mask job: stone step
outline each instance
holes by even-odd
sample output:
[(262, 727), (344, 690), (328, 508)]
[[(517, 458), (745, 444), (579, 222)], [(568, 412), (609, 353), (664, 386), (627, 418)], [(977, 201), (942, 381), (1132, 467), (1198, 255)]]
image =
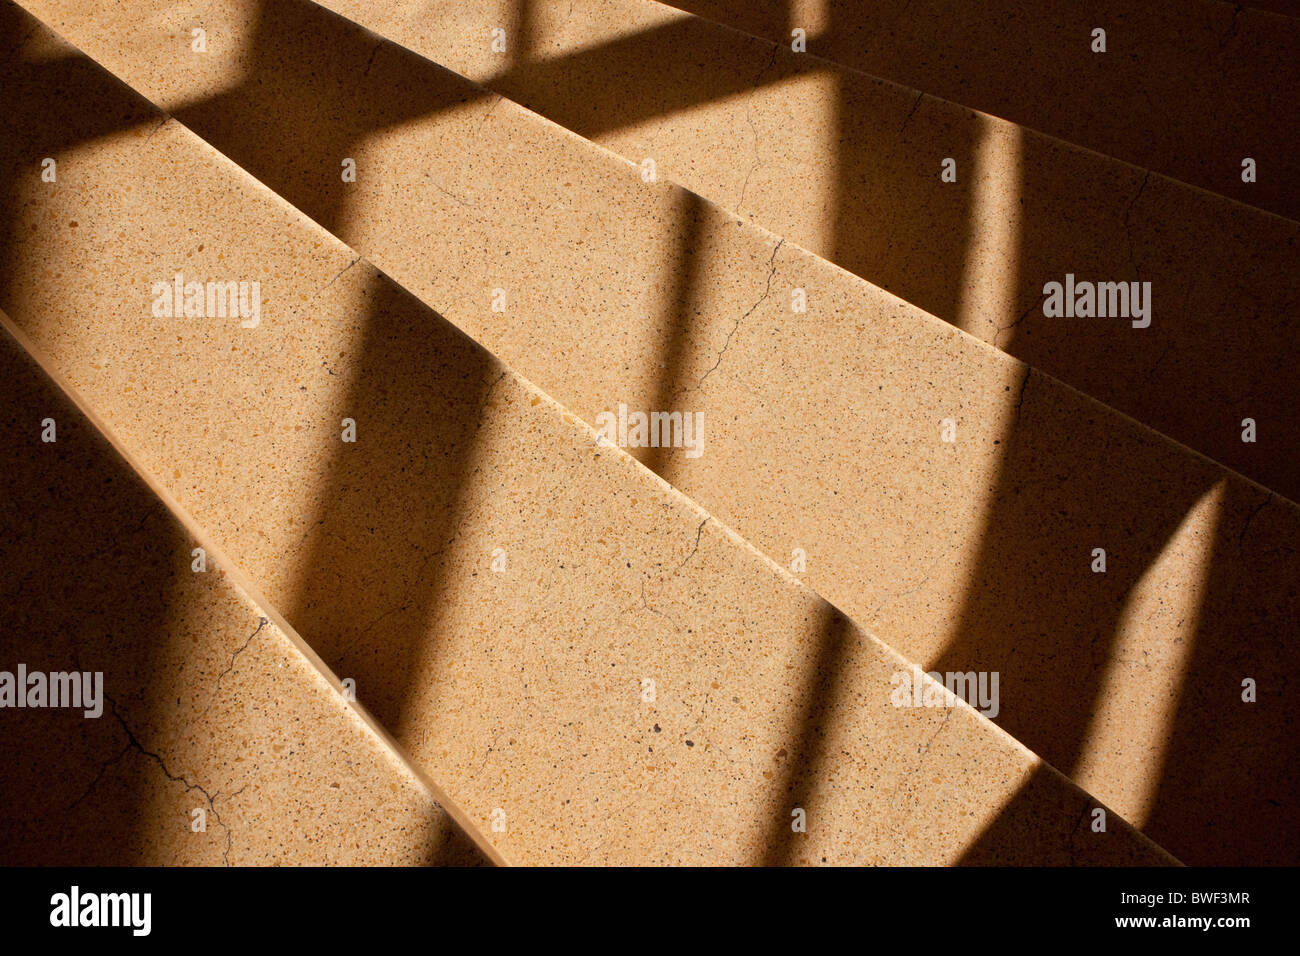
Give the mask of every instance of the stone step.
[(488, 858), (435, 801), (434, 795), (378, 737), (262, 607), (251, 599), (216, 553), (194, 554), (200, 543), (69, 398), (10, 336), (8, 318), (0, 320), (0, 586), (0, 836), (0, 861), (5, 865), (474, 865)]

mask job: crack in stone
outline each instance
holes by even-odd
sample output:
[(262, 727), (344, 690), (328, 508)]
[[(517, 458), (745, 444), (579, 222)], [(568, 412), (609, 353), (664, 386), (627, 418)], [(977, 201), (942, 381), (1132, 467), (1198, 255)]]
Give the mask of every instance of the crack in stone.
[(728, 334), (721, 350), (713, 366), (704, 373), (693, 388), (698, 391), (710, 374), (718, 368), (736, 332), (740, 326), (770, 295), (772, 281), (777, 271), (775, 260), (776, 256), (784, 242), (784, 238), (780, 238), (769, 260), (769, 273), (767, 277), (765, 290), (762, 295), (747, 312), (738, 319)]
[(321, 291), (331, 286), (345, 273), (358, 263), (363, 258), (359, 255), (351, 261), (322, 287)]
[(1013, 322), (1006, 326), (1000, 327), (995, 330), (994, 339), (993, 343), (996, 347), (1003, 348), (999, 341), (999, 337), (1002, 333), (1016, 328), (1031, 314), (1037, 309), (1041, 307), (1048, 297), (1047, 293), (1044, 293), (1028, 308), (1023, 312)]
[(753, 88), (757, 88), (761, 79), (772, 66), (775, 62), (778, 52), (780, 48), (780, 44), (774, 42), (772, 46), (771, 54), (767, 62), (755, 77), (751, 85)]
[(459, 204), (467, 209), (472, 208), (469, 202), (461, 197), (443, 187), (437, 183), (431, 181), (430, 183), (433, 187)]
[(371, 52), (369, 59), (363, 73), (363, 78), (367, 77), (374, 63), (379, 50), (383, 47), (386, 41), (381, 38)]
[(252, 641), (269, 622), (268, 618), (259, 615), (259, 624), (253, 633), (249, 635), (245, 642), (231, 654), (230, 660), (225, 670), (218, 675), (212, 695), (208, 705), (200, 715), (200, 719), (206, 715), (220, 695), (220, 686), (225, 676), (230, 673), (234, 666), (236, 658), (248, 648)]
[(226, 847), (223, 853), (223, 860), (226, 866), (230, 866), (229, 855), (233, 835), (230, 829), (222, 820), (220, 814), (215, 805), (214, 798), (201, 784), (191, 782), (183, 776), (174, 775), (167, 766), (161, 755), (145, 749), (122, 716), (113, 697), (104, 695), (128, 740), (127, 749), (133, 749), (142, 755), (153, 760), (169, 780), (182, 784), (187, 793), (196, 790), (203, 795), (216, 822), (226, 832)]
[[(891, 789), (886, 801), (888, 803), (892, 803), (895, 796), (905, 784), (907, 780), (916, 776), (922, 770), (925, 760), (934, 742), (947, 725), (956, 707), (949, 707), (940, 725), (929, 738), (923, 748), (918, 747), (919, 758), (916, 766), (909, 774), (900, 778)], [(918, 802), (914, 799), (909, 802), (906, 812), (896, 826), (900, 829), (909, 820)]]
[(170, 121), (172, 117), (164, 115), (160, 121), (149, 134), (146, 138), (144, 145), (147, 145), (148, 143), (158, 131)]
[(1274, 497), (1274, 493), (1269, 491), (1263, 501), (1250, 512), (1243, 526), (1238, 538), (1238, 543), (1239, 547), (1243, 545), (1247, 533), (1255, 517), (1266, 507), (1270, 504)]
[(1157, 369), (1172, 350), (1174, 343), (1169, 343), (1155, 362), (1147, 372), (1145, 378), (1149, 381), (1153, 376)]
[(875, 610), (874, 614), (877, 616), (882, 613), (888, 605), (898, 598), (910, 595), (920, 590), (928, 581), (931, 575), (928, 572), (914, 587), (899, 592), (891, 596)]
[(103, 763), (95, 776), (90, 782), (80, 796), (66, 807), (66, 811), (70, 811), (76, 808), (81, 802), (87, 798), (103, 777), (110, 767), (120, 761), (122, 757), (132, 749), (129, 741), (118, 754)]
[(900, 134), (904, 131), (917, 111), (921, 102), (925, 95), (923, 91), (919, 92), (912, 106), (899, 129)]
[(498, 94), (496, 99), (491, 106), (485, 113), (483, 117), (479, 122), (475, 129), (473, 139), (477, 139), (483, 127), (499, 105), (505, 100), (504, 96)]
[(747, 104), (747, 121), (754, 139), (754, 162), (746, 174), (739, 197), (735, 205), (737, 213), (741, 212), (748, 185), (754, 173), (763, 165), (759, 148), (759, 136), (752, 116), (752, 105)]
[[(672, 616), (650, 606), (646, 592), (646, 582), (649, 578), (643, 576), (640, 583), (640, 601), (635, 601), (617, 613), (613, 619), (620, 622), (626, 615), (638, 608), (642, 608), (658, 616), (669, 620), (678, 631), (682, 630), (681, 625)], [(593, 628), (599, 624), (593, 624)]]
[(1028, 385), (1033, 371), (1031, 367), (1026, 367), (1026, 372), (1021, 384), (1015, 409), (1015, 415), (1014, 422), (1018, 424), (1026, 394)]
[(711, 520), (711, 516), (705, 518), (700, 524), (697, 529), (697, 534), (694, 546), (690, 553), (678, 566), (673, 573), (675, 574), (680, 571), (695, 555), (698, 551), (703, 530), (706, 524)]
[(407, 604), (402, 604), (383, 612), (362, 629), (358, 636), (361, 637), (368, 635), (381, 621), (395, 613), (404, 612), (407, 608)]
[(1238, 2), (1233, 5), (1232, 18), (1228, 30), (1225, 35), (1221, 38), (1218, 47), (1218, 53), (1224, 53), (1228, 44), (1236, 37), (1239, 26), (1239, 17), (1243, 10), (1243, 4)]
[(649, 605), (645, 589), (645, 580), (643, 579), (641, 583), (641, 604), (645, 609), (654, 614), (670, 621), (679, 632), (681, 628), (677, 621), (670, 615), (654, 608)]
[(1130, 224), (1130, 219), (1132, 211), (1138, 201), (1143, 194), (1151, 176), (1151, 171), (1147, 170), (1137, 192), (1126, 208), (1123, 219), (1123, 224), (1129, 249), (1129, 260), (1134, 272), (1135, 277), (1140, 281), (1140, 270), (1137, 265), (1135, 251)]
[(746, 101), (746, 115), (747, 121), (754, 138), (754, 163), (747, 173), (738, 199), (735, 205), (736, 211), (740, 212), (751, 177), (762, 165), (759, 147), (759, 138), (753, 116), (753, 99), (752, 92), (757, 89), (762, 78), (774, 63), (779, 49), (779, 44), (773, 43), (771, 55), (768, 61), (755, 77), (751, 85), (751, 94)]
[(493, 734), (492, 741), (486, 749), (484, 757), (475, 775), (476, 778), (481, 777), (492, 752), (494, 751), (499, 737), (499, 731)]
[(929, 581), (935, 570), (954, 550), (951, 546), (930, 563), (922, 578), (915, 586), (891, 595), (872, 612), (874, 620), (879, 618), (887, 606), (899, 598), (918, 592)]
[(956, 707), (948, 707), (944, 718), (939, 727), (930, 737), (923, 748), (919, 751), (921, 759), (918, 763), (915, 773), (920, 771), (925, 758), (928, 754), (934, 742), (946, 727)]

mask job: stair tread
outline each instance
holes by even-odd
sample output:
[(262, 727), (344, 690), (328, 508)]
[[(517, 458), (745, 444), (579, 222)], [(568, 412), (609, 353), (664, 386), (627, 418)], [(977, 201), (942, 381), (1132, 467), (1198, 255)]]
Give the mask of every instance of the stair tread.
[[(4, 329), (0, 329), (0, 494), (6, 503), (0, 523), (0, 658), (5, 672), (100, 673), (99, 714), (77, 709), (0, 709), (0, 760), (6, 782), (0, 802), (4, 865), (477, 865), (485, 859), (406, 768), (371, 733), (272, 621), (236, 586), (215, 556), (202, 574), (192, 571), (194, 540), (151, 490)], [(55, 442), (43, 443), (44, 419), (53, 420)]]

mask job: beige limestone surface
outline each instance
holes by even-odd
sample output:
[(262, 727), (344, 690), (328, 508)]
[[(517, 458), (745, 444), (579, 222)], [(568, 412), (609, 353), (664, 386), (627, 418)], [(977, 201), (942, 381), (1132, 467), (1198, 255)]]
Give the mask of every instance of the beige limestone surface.
[[(1137, 166), (1033, 132), (1047, 124), (1022, 125), (970, 110), (984, 101), (974, 94), (951, 102), (919, 76), (902, 87), (689, 16), (649, 0), (593, 0), (545, 4), (323, 0), (325, 5), (637, 162), (653, 158), (658, 174), (854, 273), (1278, 492), (1300, 501), (1300, 414), (1289, 396), (1300, 353), (1300, 214), (1300, 169), (1293, 141), (1300, 105), (1300, 22), (1247, 13), (1238, 18), (1258, 50), (1243, 39), (1212, 57), (1198, 42), (1217, 39), (1208, 29), (1178, 30), (1176, 24), (1230, 11), (1226, 4), (1155, 4), (1127, 14), (1113, 41), (1141, 34), (1142, 57), (1116, 48), (1112, 62), (1136, 65), (1094, 71), (1115, 89), (1050, 81), (1039, 70), (1033, 83), (983, 64), (971, 74), (1071, 100), (1043, 108), (1102, 132), (1126, 129), (1153, 154), (1127, 152), (1109, 141), (1085, 143)], [(1150, 282), (1151, 326), (1139, 329), (1124, 318), (1068, 318), (1044, 315), (1044, 286), (1069, 274), (1089, 282)], [(1055, 3), (1019, 15), (966, 3), (958, 14), (921, 4), (894, 19), (918, 25), (913, 43), (927, 47), (942, 21), (974, 51), (998, 49), (983, 33), (1015, 37), (1015, 23), (1090, 17)], [(834, 4), (827, 34), (848, 50), (886, 41), (875, 26), (886, 13), (852, 1)], [(1287, 220), (1174, 181), (1185, 168), (1218, 171), (1219, 191), (1243, 202), (1267, 193)], [(1039, 57), (1078, 73), (1065, 35), (1077, 25), (1058, 25), (1030, 45)], [(1140, 111), (1161, 117), (1159, 132), (1114, 105), (1118, 92), (1140, 84)], [(139, 66), (151, 72), (156, 31), (133, 34)], [(1241, 155), (1249, 154), (1268, 173), (1252, 184), (1241, 183)], [(1257, 445), (1240, 441), (1242, 419), (1255, 419), (1262, 431)], [(508, 32), (506, 53), (493, 53), (490, 31), (499, 24)], [(917, 56), (921, 76), (951, 75)], [(955, 183), (942, 179), (946, 160), (952, 160)], [(1177, 96), (1144, 88), (1152, 83), (1178, 90)]]
[(6, 865), (476, 865), (486, 860), (406, 766), (367, 728), (337, 691), (233, 580), (216, 554), (206, 558), (203, 572), (193, 571), (195, 539), (6, 330), (0, 330), (0, 671), (100, 675), (95, 716), (82, 707), (0, 708), (0, 860)]
[[(1172, 859), (1110, 812), (1104, 832), (1091, 823), (1102, 807), (968, 706), (894, 707), (891, 680), (910, 665), (620, 451), (596, 443), (595, 434), (475, 343), (181, 126), (159, 115), (20, 14), (23, 40), (0, 68), (19, 109), (0, 120), (6, 180), (16, 182), (0, 297), (34, 348), (80, 391), (157, 481), (183, 505), (340, 678), (355, 680), (359, 698), (510, 862), (1171, 863)], [(263, 310), (254, 328), (233, 318), (156, 316), (152, 289), (179, 270), (198, 280), (260, 280)], [(47, 149), (60, 156), (58, 188), (46, 189), (35, 171)], [(51, 63), (76, 71), (78, 98), (48, 80)], [(343, 442), (345, 418), (354, 424), (356, 442)], [(807, 833), (791, 828), (804, 811)]]
[[(405, 4), (330, 0), (331, 7), (481, 81), (637, 162), (653, 159), (657, 177), (675, 181), (1290, 498), (1300, 498), (1300, 412), (1289, 398), (1294, 369), (1300, 362), (1300, 225), (991, 117), (749, 38), (646, 0), (590, 1), (571, 16), (544, 4), (524, 28), (495, 7), (457, 4), (428, 16)], [(410, 193), (426, 192), (463, 234), (497, 227), (474, 200), (476, 189), (457, 191), (446, 185), (466, 176), (465, 152), (448, 141), (465, 134), (446, 107), (482, 93), (403, 51), (379, 48), (377, 36), (341, 25), (307, 0), (264, 6), (256, 0), (221, 0), (198, 15), (189, 4), (155, 0), (146, 18), (117, 4), (30, 0), (30, 6), (86, 45), (88, 51), (350, 243), (366, 252), (369, 228), (381, 227), (426, 279), (444, 252), (400, 239), (429, 216)], [(1149, 283), (1150, 326), (1140, 316), (1066, 317), (1043, 314), (1047, 282), (1067, 283), (1067, 275), (1090, 283)], [(530, 181), (549, 214), (563, 215), (572, 193), (544, 162), (521, 171), (521, 154), (509, 150), (477, 166)], [(490, 52), (491, 23), (536, 37), (536, 51)], [(213, 33), (209, 53), (193, 53), (180, 26), (202, 19)], [(360, 180), (348, 189), (336, 171), (350, 153), (365, 154)], [(585, 162), (581, 145), (541, 131), (548, 150)], [(544, 268), (574, 287), (572, 268), (546, 247)], [(481, 270), (509, 273), (494, 233)], [(675, 250), (654, 263), (671, 273), (688, 253)], [(1256, 422), (1257, 442), (1240, 440), (1246, 419)], [(942, 163), (954, 160), (957, 182), (942, 181)], [(419, 152), (418, 170), (399, 156)]]
[[(939, 671), (997, 670), (1003, 683), (1002, 727), (1190, 862), (1284, 862), (1295, 858), (1296, 832), (1285, 810), (1297, 785), (1290, 764), (1275, 755), (1294, 751), (1281, 694), (1296, 663), (1297, 508), (868, 284), (670, 184), (643, 182), (639, 170), (309, 3), (225, 6), (220, 31), (230, 55), (195, 60), (185, 46), (182, 14), (131, 24), (103, 21), (85, 42), (150, 95), (178, 106), (182, 118), (273, 189), (335, 232), (590, 424), (614, 408), (701, 412), (707, 424), (706, 451), (697, 459), (669, 449), (636, 449), (644, 462), (779, 564), (806, 567), (798, 576), (907, 657)], [(245, 387), (264, 396), (284, 388), (249, 370)], [(395, 598), (358, 625), (363, 629), (382, 614), (419, 614)], [(337, 156), (357, 159), (357, 182), (340, 181)], [(439, 515), (434, 541), (452, 539), (455, 526)], [(1247, 679), (1261, 689), (1257, 705), (1241, 700)], [(790, 310), (795, 289), (807, 292), (808, 312)], [(504, 313), (491, 310), (496, 288), (506, 293)], [(228, 455), (222, 467), (253, 468)]]

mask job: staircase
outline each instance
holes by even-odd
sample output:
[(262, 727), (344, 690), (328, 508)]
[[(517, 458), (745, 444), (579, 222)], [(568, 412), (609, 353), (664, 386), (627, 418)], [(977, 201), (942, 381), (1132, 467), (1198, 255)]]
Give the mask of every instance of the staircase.
[(0, 358), (4, 363), (0, 669), (103, 674), (103, 712), (2, 708), (6, 863), (1227, 865), (1296, 863), (1294, 744), (1284, 694), (1300, 659), (1300, 416), (1293, 403), (1300, 352), (1300, 169), (1291, 146), (1300, 96), (1300, 16), (1285, 3), (1013, 4), (599, 0), (529, 2), (0, 0)]

